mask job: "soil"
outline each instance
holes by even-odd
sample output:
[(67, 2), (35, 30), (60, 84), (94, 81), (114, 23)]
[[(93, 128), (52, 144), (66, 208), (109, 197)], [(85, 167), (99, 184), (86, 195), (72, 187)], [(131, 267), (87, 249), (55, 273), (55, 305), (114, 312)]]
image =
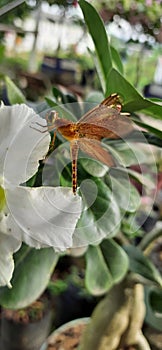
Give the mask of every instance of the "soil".
[[(55, 334), (55, 333), (49, 337), (48, 345), (46, 350), (77, 350), (78, 347), (80, 342), (81, 336), (86, 326), (86, 324), (78, 324), (73, 326), (72, 326), (63, 331), (56, 335)], [(135, 347), (131, 346), (127, 347), (120, 350), (136, 350)]]
[(58, 334), (56, 336), (54, 335), (49, 338), (47, 350), (73, 350), (77, 349), (78, 346), (80, 341), (81, 336), (83, 331), (86, 326), (86, 324), (77, 324), (79, 325), (72, 326)]
[(2, 308), (1, 315), (1, 317), (4, 317), (9, 320), (12, 320), (17, 323), (21, 323), (25, 324), (38, 321), (39, 320), (41, 320), (46, 311), (48, 307), (48, 302), (47, 298), (43, 297), (38, 300), (34, 302), (29, 306), (25, 308), (17, 310), (8, 309)]

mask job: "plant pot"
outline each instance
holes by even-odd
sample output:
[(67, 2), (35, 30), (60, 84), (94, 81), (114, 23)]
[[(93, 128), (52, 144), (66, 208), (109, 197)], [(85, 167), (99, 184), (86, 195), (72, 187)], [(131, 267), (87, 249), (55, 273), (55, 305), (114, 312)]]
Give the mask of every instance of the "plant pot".
[(11, 318), (6, 312), (2, 312), (1, 323), (1, 344), (0, 349), (3, 350), (40, 350), (41, 345), (43, 344), (48, 335), (50, 331), (53, 313), (48, 303), (48, 307), (45, 310), (41, 318), (37, 320), (33, 320), (31, 323), (29, 320), (27, 321), (16, 320), (15, 313), (11, 310)]
[(56, 311), (55, 323), (55, 327), (60, 327), (60, 326), (69, 322), (75, 319), (85, 318), (90, 317), (91, 314), (98, 301), (98, 299), (89, 295), (84, 294), (82, 293), (82, 289), (80, 287), (76, 286), (72, 283), (70, 283), (65, 291), (61, 293), (57, 296), (54, 298), (54, 302)]
[(78, 346), (83, 332), (90, 319), (91, 318), (81, 318), (69, 322), (63, 325), (57, 329), (51, 334), (47, 340), (46, 344), (43, 344), (43, 345), (40, 350), (72, 350), (77, 349)]

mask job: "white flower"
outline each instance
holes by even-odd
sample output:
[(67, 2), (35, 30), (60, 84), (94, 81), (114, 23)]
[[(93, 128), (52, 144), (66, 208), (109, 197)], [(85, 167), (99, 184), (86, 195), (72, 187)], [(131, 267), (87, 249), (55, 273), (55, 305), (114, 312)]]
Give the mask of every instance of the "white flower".
[(13, 253), (19, 249), (23, 241), (33, 247), (39, 248), (51, 246), (57, 251), (63, 251), (72, 246), (72, 238), (76, 225), (81, 213), (81, 197), (73, 195), (70, 188), (56, 187), (41, 187), (33, 188), (25, 186), (25, 182), (28, 180), (37, 172), (40, 160), (44, 158), (48, 151), (50, 140), (50, 136), (48, 132), (41, 133), (31, 126), (36, 122), (42, 125), (46, 125), (46, 121), (41, 118), (30, 108), (24, 104), (20, 105), (15, 105), (11, 107), (3, 106), (0, 109), (0, 285), (6, 285), (10, 286), (10, 282), (14, 268)]

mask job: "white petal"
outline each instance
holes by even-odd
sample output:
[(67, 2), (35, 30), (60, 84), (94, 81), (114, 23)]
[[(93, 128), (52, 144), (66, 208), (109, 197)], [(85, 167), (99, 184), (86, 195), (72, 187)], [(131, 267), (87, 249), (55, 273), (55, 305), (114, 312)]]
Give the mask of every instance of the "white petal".
[(24, 182), (34, 175), (37, 171), (40, 159), (44, 158), (48, 150), (50, 140), (50, 136), (48, 132), (43, 133), (39, 131), (41, 128), (35, 123), (39, 123), (42, 125), (46, 125), (46, 121), (35, 114), (33, 110), (24, 104), (20, 104), (22, 105), (6, 106), (0, 108), (0, 176), (5, 178), (5, 184), (10, 183), (17, 185)]
[(1, 221), (0, 226), (2, 232), (9, 235), (14, 238), (16, 237), (20, 242), (24, 242), (23, 241), (30, 246), (37, 248), (48, 247), (48, 245), (45, 245), (41, 244), (35, 240), (25, 234), (25, 232), (23, 232), (21, 228), (14, 219), (12, 215), (9, 213), (7, 213), (6, 219)]
[[(22, 240), (28, 244), (37, 247), (51, 246), (58, 251), (63, 251), (72, 246), (72, 236), (81, 213), (81, 198), (72, 194), (71, 188), (58, 187), (54, 188), (50, 187), (40, 187), (36, 188), (22, 187), (18, 186), (17, 188), (9, 189), (6, 192), (7, 205), (15, 221), (23, 232), (20, 238), (20, 231), (15, 229), (14, 235), (18, 239)], [(13, 230), (13, 225), (9, 228)]]
[[(14, 268), (14, 266), (13, 253), (19, 249), (21, 245), (21, 243), (16, 239), (8, 235), (1, 233), (0, 234), (0, 286), (3, 286), (8, 285), (8, 287), (11, 287), (10, 280), (11, 280)], [(0, 226), (0, 229), (1, 231), (1, 227)], [(1, 222), (0, 225), (1, 226)]]

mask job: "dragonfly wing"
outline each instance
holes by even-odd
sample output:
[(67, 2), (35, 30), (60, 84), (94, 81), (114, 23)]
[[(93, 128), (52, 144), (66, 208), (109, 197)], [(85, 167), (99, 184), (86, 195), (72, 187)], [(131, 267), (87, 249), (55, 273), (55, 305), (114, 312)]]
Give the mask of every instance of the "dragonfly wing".
[(93, 108), (80, 118), (79, 123), (82, 123), (94, 121), (94, 118), (99, 116), (101, 111), (103, 107), (106, 107), (107, 111), (110, 108), (115, 110), (116, 109), (119, 113), (121, 110), (122, 104), (121, 104), (119, 95), (117, 94), (113, 94), (111, 95), (105, 99), (98, 105)]
[(113, 94), (108, 97), (97, 106), (82, 117), (77, 123), (77, 130), (80, 136), (80, 137), (84, 137), (93, 139), (94, 138), (99, 140), (104, 137), (116, 139), (117, 138), (121, 138), (129, 133), (133, 130), (133, 126), (131, 120), (128, 116), (129, 114), (120, 113), (122, 107), (119, 96), (117, 94)]
[(104, 137), (115, 139), (121, 138), (126, 135), (133, 131), (133, 125), (131, 121), (128, 116), (120, 114), (117, 110), (111, 109), (106, 110), (108, 109), (105, 107), (103, 105), (99, 112), (99, 115), (95, 117), (91, 121), (87, 122), (78, 123), (77, 128), (77, 130), (81, 136), (79, 137), (94, 138), (95, 138), (99, 140)]
[(100, 142), (98, 140), (92, 139), (88, 139), (84, 138), (77, 141), (80, 149), (91, 157), (105, 164), (109, 167), (115, 166), (115, 163), (112, 157), (108, 151), (102, 147)]
[(108, 107), (117, 109), (120, 113), (122, 106), (121, 99), (119, 95), (117, 93), (113, 93), (115, 94), (112, 94), (103, 100), (100, 105), (104, 105)]

